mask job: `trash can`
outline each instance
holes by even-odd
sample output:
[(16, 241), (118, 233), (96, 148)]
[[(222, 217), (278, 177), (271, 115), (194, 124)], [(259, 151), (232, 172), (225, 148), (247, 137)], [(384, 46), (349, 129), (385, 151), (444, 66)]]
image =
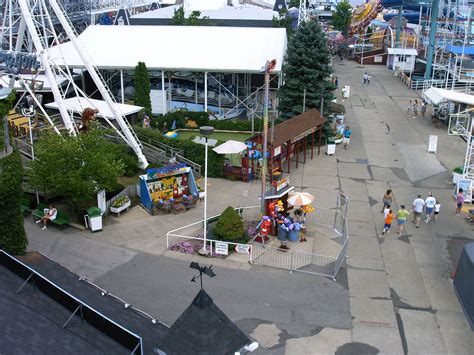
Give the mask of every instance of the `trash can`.
[(102, 212), (100, 208), (96, 207), (92, 207), (87, 210), (87, 215), (84, 217), (87, 217), (86, 225), (88, 224), (89, 229), (93, 232), (102, 230)]
[(326, 150), (326, 154), (329, 155), (333, 155), (335, 154), (336, 146), (335, 139), (334, 137), (331, 137), (327, 138)]

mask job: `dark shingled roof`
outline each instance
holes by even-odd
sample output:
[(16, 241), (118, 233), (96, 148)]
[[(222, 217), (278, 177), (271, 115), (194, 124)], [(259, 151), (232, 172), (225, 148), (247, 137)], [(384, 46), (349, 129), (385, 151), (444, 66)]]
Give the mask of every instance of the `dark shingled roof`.
[(201, 289), (191, 304), (173, 325), (170, 329), (169, 334), (160, 344), (162, 349), (168, 354), (207, 354), (212, 355), (233, 354), (251, 342), (247, 336), (214, 304), (212, 299), (205, 291)]
[(326, 118), (323, 117), (317, 109), (312, 109), (303, 113), (274, 126), (273, 133), (273, 140), (269, 139), (269, 143), (276, 147), (280, 146), (282, 144), (303, 133), (308, 131), (313, 128), (317, 129), (321, 126), (326, 122)]

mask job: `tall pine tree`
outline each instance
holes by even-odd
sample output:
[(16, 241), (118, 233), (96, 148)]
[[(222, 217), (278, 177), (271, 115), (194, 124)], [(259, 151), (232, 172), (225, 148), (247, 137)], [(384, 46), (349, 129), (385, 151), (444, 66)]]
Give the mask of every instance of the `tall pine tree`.
[(283, 118), (290, 118), (303, 112), (303, 101), (305, 101), (306, 110), (314, 108), (320, 109), (323, 96), (324, 98), (324, 112), (327, 112), (327, 105), (333, 98), (332, 92), (336, 87), (330, 80), (330, 75), (332, 71), (330, 64), (330, 54), (327, 45), (327, 41), (323, 32), (319, 24), (315, 21), (308, 21), (303, 24), (294, 34), (290, 39), (287, 52), (286, 61), (283, 67), (283, 75), (284, 83), (279, 92), (279, 110)]
[(151, 116), (151, 112), (150, 85), (150, 80), (148, 70), (144, 62), (139, 62), (135, 69), (135, 74), (134, 78), (135, 84), (135, 97), (134, 101), (135, 105), (139, 106), (144, 107), (145, 111), (147, 115)]

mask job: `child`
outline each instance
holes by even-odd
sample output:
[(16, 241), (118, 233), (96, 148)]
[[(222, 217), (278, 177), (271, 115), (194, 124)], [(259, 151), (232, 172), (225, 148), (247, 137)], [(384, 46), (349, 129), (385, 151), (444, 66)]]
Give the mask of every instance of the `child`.
[(404, 205), (400, 205), (400, 209), (397, 211), (398, 229), (398, 234), (401, 235), (402, 235), (405, 226), (407, 222), (407, 219), (410, 213), (405, 207)]
[(389, 209), (389, 210), (385, 217), (384, 223), (384, 227), (382, 233), (382, 235), (384, 235), (386, 231), (388, 235), (389, 231), (390, 232), (392, 220), (393, 218), (393, 213), (392, 209)]
[(434, 223), (436, 223), (438, 218), (438, 215), (440, 211), (441, 205), (438, 200), (435, 202), (434, 209)]

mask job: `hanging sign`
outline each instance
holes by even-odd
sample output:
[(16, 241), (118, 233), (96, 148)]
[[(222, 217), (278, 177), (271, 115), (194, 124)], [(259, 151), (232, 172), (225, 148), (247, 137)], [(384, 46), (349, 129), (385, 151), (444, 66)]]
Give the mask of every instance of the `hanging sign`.
[(381, 56), (374, 56), (374, 63), (382, 63), (383, 59), (383, 57)]
[(438, 136), (436, 135), (431, 135), (429, 136), (428, 149), (428, 153), (435, 153), (436, 155), (437, 150), (437, 146)]
[(215, 253), (219, 255), (228, 255), (228, 244), (223, 242), (216, 242), (215, 245)]
[(293, 143), (315, 132), (316, 131), (316, 127), (314, 127), (306, 131), (299, 134), (291, 139), (291, 143)]
[(245, 245), (240, 244), (236, 245), (235, 251), (240, 254), (244, 254), (249, 255), (250, 253), (251, 246), (249, 245)]
[(274, 152), (273, 156), (275, 157), (281, 154), (281, 146), (276, 147), (274, 148)]
[(14, 52), (0, 50), (0, 64), (4, 63), (8, 71), (13, 74), (19, 74), (22, 69), (32, 70), (32, 69), (36, 70), (40, 68), (41, 64), (38, 60), (36, 55), (28, 53)]
[(286, 177), (282, 179), (278, 181), (277, 180), (277, 184), (276, 188), (278, 192), (279, 191), (289, 185), (289, 177)]

